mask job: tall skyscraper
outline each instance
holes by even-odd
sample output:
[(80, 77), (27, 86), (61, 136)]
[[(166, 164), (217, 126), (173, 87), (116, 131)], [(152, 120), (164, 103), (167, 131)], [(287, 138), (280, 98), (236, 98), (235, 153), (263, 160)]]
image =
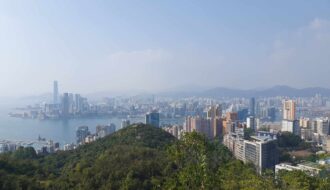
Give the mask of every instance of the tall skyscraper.
[(255, 106), (256, 108), (255, 103), (255, 99), (253, 96), (250, 100), (249, 105), (249, 115), (251, 116), (255, 116)]
[(58, 82), (56, 81), (54, 81), (53, 86), (53, 104), (58, 104), (59, 103), (58, 98)]
[(282, 126), (282, 130), (280, 131), (285, 131), (290, 132), (296, 135), (300, 136), (300, 131), (299, 120), (295, 120), (296, 112), (295, 104), (294, 100), (284, 100), (283, 103), (283, 115)]
[(286, 100), (284, 101), (283, 102), (283, 120), (288, 120), (292, 121), (295, 120), (296, 111), (295, 104), (294, 100)]
[(61, 107), (62, 105), (62, 117), (66, 118), (69, 117), (70, 106), (70, 102), (69, 93), (64, 93), (63, 95), (62, 102)]
[(267, 116), (271, 122), (274, 122), (276, 118), (276, 108), (275, 107), (271, 107), (267, 109)]
[(212, 106), (208, 108), (207, 112), (206, 125), (208, 129), (209, 130), (204, 130), (204, 133), (210, 138), (220, 137), (222, 133), (222, 118), (221, 120), (222, 114), (222, 110), (220, 105), (215, 105), (217, 106)]
[(80, 95), (79, 94), (75, 94), (75, 98), (74, 103), (75, 107), (74, 105), (74, 109), (76, 113), (80, 113), (82, 108), (82, 99)]
[(158, 112), (149, 112), (151, 113), (147, 113), (145, 119), (145, 123), (151, 125), (155, 127), (160, 127), (160, 117)]
[(245, 108), (238, 110), (238, 113), (237, 111), (239, 121), (246, 121), (246, 120), (249, 115), (249, 109), (248, 108)]

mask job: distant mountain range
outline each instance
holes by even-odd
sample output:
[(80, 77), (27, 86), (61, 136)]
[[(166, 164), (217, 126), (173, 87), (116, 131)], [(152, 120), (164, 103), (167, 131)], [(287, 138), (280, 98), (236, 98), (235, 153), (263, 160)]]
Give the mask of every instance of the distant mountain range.
[(222, 87), (213, 88), (208, 90), (204, 90), (199, 92), (194, 91), (192, 92), (186, 91), (182, 91), (162, 93), (159, 95), (165, 96), (186, 97), (190, 96), (205, 97), (219, 98), (220, 97), (273, 97), (277, 96), (298, 97), (309, 97), (317, 95), (315, 94), (320, 94), (323, 96), (330, 96), (330, 89), (318, 87), (303, 88), (301, 89), (291, 87), (283, 85), (279, 85), (270, 88), (260, 89), (254, 89), (246, 90), (234, 89)]

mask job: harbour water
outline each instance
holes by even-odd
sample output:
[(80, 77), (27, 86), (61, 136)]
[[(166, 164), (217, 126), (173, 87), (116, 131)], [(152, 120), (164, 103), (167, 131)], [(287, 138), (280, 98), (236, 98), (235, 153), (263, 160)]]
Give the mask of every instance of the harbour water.
[[(121, 118), (82, 118), (66, 120), (47, 120), (29, 119), (25, 119), (9, 117), (6, 113), (0, 112), (0, 139), (13, 140), (32, 140), (37, 139), (39, 135), (44, 138), (53, 140), (60, 143), (62, 145), (75, 142), (75, 133), (78, 127), (84, 125), (88, 126), (91, 132), (95, 132), (95, 127), (98, 125), (105, 125), (110, 123), (114, 123), (117, 127), (117, 129), (120, 128), (121, 122)], [(136, 119), (132, 122), (142, 122), (143, 118)]]
[[(66, 120), (49, 120), (27, 119), (9, 117), (8, 113), (12, 111), (11, 107), (3, 107), (3, 105), (0, 109), (0, 140), (14, 140), (12, 141), (21, 140), (33, 140), (37, 139), (39, 135), (43, 138), (50, 139), (54, 140), (55, 142), (59, 142), (61, 146), (68, 143), (74, 143), (76, 140), (75, 134), (78, 127), (84, 125), (89, 127), (89, 129), (92, 133), (95, 132), (95, 127), (98, 125), (105, 125), (110, 123), (114, 123), (117, 127), (118, 130), (121, 126), (121, 122), (123, 118), (115, 118), (111, 117), (107, 118), (78, 118)], [(130, 118), (131, 123), (142, 122), (144, 121), (144, 118)], [(177, 120), (173, 121), (169, 120), (170, 121), (162, 121), (168, 123), (181, 123), (181, 120)]]

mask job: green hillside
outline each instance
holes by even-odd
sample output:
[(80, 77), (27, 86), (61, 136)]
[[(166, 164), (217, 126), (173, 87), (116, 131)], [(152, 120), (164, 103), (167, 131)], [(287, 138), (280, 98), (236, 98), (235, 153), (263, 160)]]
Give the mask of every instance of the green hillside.
[(271, 172), (261, 176), (256, 174), (254, 168), (234, 159), (229, 151), (218, 142), (211, 141), (196, 133), (191, 133), (178, 140), (163, 130), (142, 124), (137, 124), (121, 130), (107, 137), (90, 144), (82, 146), (73, 151), (61, 152), (47, 156), (37, 156), (32, 148), (21, 149), (13, 153), (4, 154), (0, 156), (0, 189), (84, 189), (88, 190), (95, 189), (252, 189), (329, 189), (330, 185), (329, 179), (323, 179), (310, 177), (301, 172), (283, 172), (276, 180)]

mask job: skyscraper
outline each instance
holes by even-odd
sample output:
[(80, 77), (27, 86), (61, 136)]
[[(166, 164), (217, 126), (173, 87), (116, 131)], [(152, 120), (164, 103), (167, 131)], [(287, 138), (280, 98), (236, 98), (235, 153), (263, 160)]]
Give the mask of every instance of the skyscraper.
[(145, 119), (146, 124), (152, 125), (152, 126), (156, 127), (160, 127), (160, 117), (158, 112), (149, 112), (151, 113), (147, 113)]
[(56, 81), (54, 81), (53, 86), (53, 104), (58, 104), (59, 103), (58, 98), (58, 82)]
[(80, 99), (82, 99), (80, 95), (81, 94), (75, 94), (75, 98), (74, 103), (75, 106), (74, 107), (75, 113), (80, 113), (82, 108), (82, 100)]
[(207, 119), (206, 117), (207, 123), (206, 127), (209, 129), (203, 132), (210, 138), (220, 137), (222, 133), (222, 110), (220, 105), (215, 105), (217, 106), (212, 106), (208, 108), (207, 113)]
[(290, 132), (296, 135), (300, 135), (300, 131), (299, 120), (295, 120), (295, 116), (296, 112), (295, 103), (293, 100), (284, 100), (283, 103), (283, 114), (282, 127), (281, 131), (285, 131)]
[(61, 107), (62, 105), (62, 117), (67, 118), (69, 115), (70, 106), (70, 102), (69, 93), (64, 93), (63, 95), (62, 102)]
[(249, 105), (249, 115), (251, 116), (255, 116), (255, 99), (253, 96), (250, 100)]
[(283, 103), (283, 120), (288, 120), (292, 121), (295, 120), (295, 116), (296, 112), (295, 103), (293, 100), (284, 100)]
[(274, 122), (276, 118), (276, 108), (275, 107), (271, 107), (267, 109), (267, 116), (271, 122)]

